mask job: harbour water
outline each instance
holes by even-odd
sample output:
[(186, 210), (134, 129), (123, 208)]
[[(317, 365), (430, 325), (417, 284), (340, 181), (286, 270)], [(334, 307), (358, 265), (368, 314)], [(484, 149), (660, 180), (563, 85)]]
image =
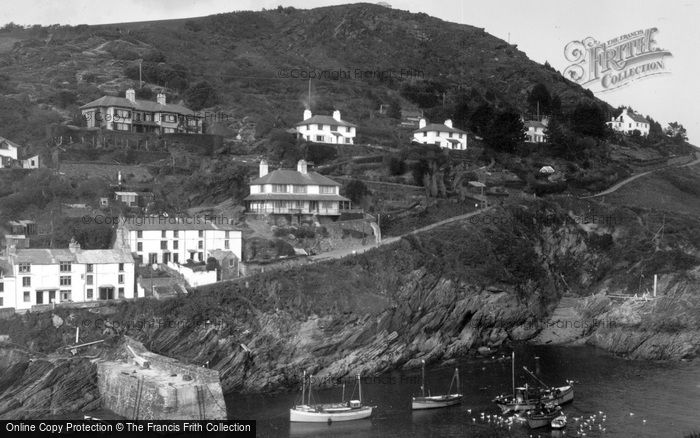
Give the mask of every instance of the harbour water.
[[(575, 380), (575, 400), (562, 408), (570, 421), (564, 431), (554, 431), (548, 428), (529, 430), (526, 424), (505, 425), (498, 420), (499, 408), (490, 401), (497, 395), (511, 392), (511, 365), (508, 357), (495, 356), (485, 359), (464, 359), (448, 365), (436, 365), (427, 367), (426, 385), (434, 394), (447, 392), (455, 365), (459, 367), (464, 399), (462, 406), (426, 411), (411, 411), (410, 398), (420, 392), (420, 370), (396, 371), (378, 376), (365, 376), (362, 387), (364, 403), (377, 406), (371, 419), (331, 424), (289, 424), (289, 409), (301, 396), (296, 392), (269, 395), (261, 394), (248, 395), (230, 394), (226, 399), (229, 419), (256, 419), (258, 437), (550, 437), (574, 437), (578, 436), (595, 437), (683, 437), (692, 432), (700, 432), (700, 361), (675, 363), (632, 361), (616, 358), (607, 353), (591, 347), (524, 346), (516, 349), (516, 384), (535, 384), (521, 368), (525, 366), (534, 371), (537, 357), (540, 365), (539, 377), (550, 385), (564, 385), (566, 379)], [(341, 387), (314, 392), (315, 399), (324, 402), (337, 401), (341, 396)], [(346, 401), (352, 390), (353, 384), (346, 384)], [(588, 427), (580, 427), (587, 420)]]

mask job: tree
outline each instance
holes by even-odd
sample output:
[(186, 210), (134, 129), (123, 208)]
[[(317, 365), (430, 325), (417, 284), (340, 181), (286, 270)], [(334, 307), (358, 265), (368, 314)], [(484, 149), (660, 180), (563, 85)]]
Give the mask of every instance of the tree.
[(484, 136), (488, 128), (493, 120), (494, 114), (493, 108), (489, 104), (484, 103), (477, 107), (470, 117), (469, 122), (470, 126), (473, 131), (479, 135)]
[(359, 205), (362, 201), (370, 192), (366, 185), (361, 181), (356, 179), (352, 179), (345, 187), (345, 194), (354, 204)]
[(219, 261), (214, 257), (208, 257), (206, 263), (206, 270), (209, 271), (217, 270), (221, 268)]
[(519, 114), (517, 112), (509, 110), (498, 114), (490, 125), (486, 134), (484, 140), (488, 146), (497, 151), (513, 153), (518, 146), (524, 141), (525, 129)]
[(186, 91), (185, 98), (189, 107), (196, 111), (215, 105), (218, 101), (218, 97), (214, 88), (208, 81), (200, 81)]
[(537, 83), (530, 92), (527, 98), (528, 106), (531, 114), (551, 114), (551, 109), (552, 98), (546, 86), (541, 83)]
[(677, 122), (670, 122), (665, 130), (666, 135), (677, 141), (681, 142), (683, 141), (687, 141), (687, 132), (683, 125)]
[(576, 107), (571, 115), (571, 121), (572, 129), (579, 134), (600, 138), (604, 137), (606, 134), (606, 119), (604, 111), (597, 104), (590, 102), (592, 103), (579, 103)]

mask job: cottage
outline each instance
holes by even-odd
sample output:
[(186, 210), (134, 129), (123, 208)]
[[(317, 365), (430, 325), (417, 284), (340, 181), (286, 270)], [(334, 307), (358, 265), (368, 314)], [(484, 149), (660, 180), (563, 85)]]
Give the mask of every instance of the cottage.
[(11, 166), (18, 158), (18, 153), (19, 145), (4, 138), (0, 136), (0, 168), (6, 168)]
[(193, 217), (189, 218), (167, 217), (159, 216), (120, 221), (115, 242), (115, 247), (127, 248), (133, 253), (144, 263), (152, 264), (172, 262), (178, 264), (182, 264), (189, 260), (204, 262), (213, 250), (231, 250), (240, 260), (242, 251), (242, 233), (221, 217)]
[(203, 134), (202, 118), (193, 111), (181, 105), (167, 103), (165, 94), (158, 93), (155, 102), (135, 98), (135, 90), (130, 89), (126, 91), (125, 97), (105, 96), (84, 105), (80, 108), (89, 128), (97, 127), (115, 131), (164, 134), (171, 133), (188, 133)]
[(340, 184), (327, 177), (308, 170), (308, 166), (306, 160), (300, 160), (297, 165), (297, 170), (279, 169), (269, 173), (267, 161), (261, 160), (259, 170), (259, 177), (250, 183), (250, 195), (245, 198), (247, 212), (257, 214), (296, 215), (305, 216), (324, 216), (331, 217), (340, 215), (341, 211), (350, 207), (350, 200), (340, 195), (339, 190)]
[(635, 131), (639, 131), (640, 135), (645, 136), (649, 135), (650, 123), (646, 118), (637, 114), (626, 107), (618, 117), (612, 117), (610, 122), (605, 123), (614, 130), (620, 132), (627, 134), (631, 134)]
[(313, 116), (311, 111), (307, 109), (303, 114), (303, 121), (296, 123), (297, 137), (310, 142), (319, 143), (342, 144), (354, 144), (354, 139), (356, 135), (356, 125), (341, 119), (340, 111), (334, 111), (332, 117), (324, 115), (317, 115)]
[(426, 120), (422, 118), (419, 123), (419, 129), (413, 132), (413, 141), (417, 143), (426, 144), (437, 145), (443, 148), (458, 150), (467, 150), (467, 132), (454, 128), (450, 119), (445, 120), (444, 124), (434, 124), (436, 123), (427, 124)]
[(74, 240), (67, 249), (36, 249), (18, 248), (14, 245), (8, 245), (5, 256), (0, 259), (0, 268), (3, 272), (0, 281), (0, 307), (12, 307), (18, 309), (28, 309), (35, 305), (68, 302), (78, 302), (127, 298), (135, 298), (134, 261), (128, 252), (113, 249), (103, 250), (82, 250)]
[(39, 155), (35, 155), (27, 157), (21, 160), (21, 164), (22, 168), (27, 169), (38, 169), (39, 167)]
[(115, 191), (115, 200), (122, 202), (128, 206), (133, 207), (138, 206), (138, 194), (135, 192)]
[(526, 129), (525, 136), (525, 142), (530, 143), (542, 143), (546, 142), (546, 136), (545, 132), (548, 124), (548, 120), (546, 118), (541, 121), (533, 120), (528, 120), (523, 122)]
[(217, 277), (217, 281), (224, 281), (239, 277), (239, 260), (233, 252), (229, 250), (214, 250), (210, 252), (210, 256), (216, 259), (219, 264), (219, 269)]

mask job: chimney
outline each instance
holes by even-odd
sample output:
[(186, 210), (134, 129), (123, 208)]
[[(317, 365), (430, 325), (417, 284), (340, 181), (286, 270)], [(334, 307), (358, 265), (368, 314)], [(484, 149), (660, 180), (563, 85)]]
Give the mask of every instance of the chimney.
[(126, 91), (126, 96), (125, 94), (126, 99), (133, 103), (135, 103), (135, 90), (133, 89), (129, 89), (127, 90)]
[(447, 119), (446, 121), (445, 119), (444, 125), (450, 128), (453, 128), (451, 119)]
[(121, 171), (118, 171), (117, 180), (118, 185), (120, 185), (121, 187), (122, 182), (122, 178)]
[(425, 127), (426, 126), (426, 122), (425, 118), (421, 118), (419, 122), (419, 129), (421, 129)]
[(13, 243), (11, 243), (7, 245), (6, 251), (8, 256), (11, 256), (16, 255), (16, 245)]
[(297, 171), (303, 174), (307, 174), (307, 163), (306, 161), (302, 159), (303, 160), (299, 160), (297, 166)]
[(69, 251), (74, 254), (80, 251), (81, 247), (79, 243), (73, 238), (72, 238), (70, 243), (69, 244)]
[(162, 105), (166, 105), (166, 95), (163, 93), (158, 93), (156, 99), (158, 104)]
[(341, 115), (339, 110), (335, 110), (333, 113), (333, 119), (335, 119), (337, 121), (341, 121)]
[(312, 117), (312, 113), (311, 110), (307, 109), (305, 109), (303, 115), (303, 120), (306, 120)]
[(259, 170), (259, 177), (262, 177), (268, 174), (268, 164), (265, 159), (260, 161)]

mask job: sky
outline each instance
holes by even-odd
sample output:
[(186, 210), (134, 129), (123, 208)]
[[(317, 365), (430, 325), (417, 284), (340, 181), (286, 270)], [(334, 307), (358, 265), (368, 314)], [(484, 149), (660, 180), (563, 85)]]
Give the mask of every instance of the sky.
[[(700, 146), (700, 83), (693, 74), (700, 69), (700, 54), (696, 49), (700, 36), (700, 2), (689, 0), (652, 1), (648, 0), (619, 0), (612, 2), (597, 0), (580, 1), (564, 0), (509, 0), (467, 1), (451, 0), (435, 2), (412, 0), (384, 0), (394, 8), (424, 13), (444, 20), (485, 28), (486, 32), (516, 45), (533, 60), (542, 63), (547, 62), (562, 73), (572, 63), (565, 58), (564, 49), (569, 42), (591, 37), (599, 41), (605, 41), (643, 29), (657, 28), (654, 38), (658, 47), (669, 51), (671, 55), (664, 58), (666, 73), (631, 82), (628, 86), (605, 92), (595, 92), (596, 96), (615, 106), (630, 106), (637, 112), (651, 116), (665, 126), (667, 122), (678, 121), (686, 128), (691, 142)], [(40, 24), (97, 24), (193, 17), (233, 11), (271, 9), (280, 5), (309, 8), (347, 3), (342, 1), (322, 0), (171, 0), (161, 1), (127, 0), (67, 0), (59, 2), (54, 0), (26, 0), (19, 2), (0, 0), (0, 25), (11, 21), (21, 25)]]

